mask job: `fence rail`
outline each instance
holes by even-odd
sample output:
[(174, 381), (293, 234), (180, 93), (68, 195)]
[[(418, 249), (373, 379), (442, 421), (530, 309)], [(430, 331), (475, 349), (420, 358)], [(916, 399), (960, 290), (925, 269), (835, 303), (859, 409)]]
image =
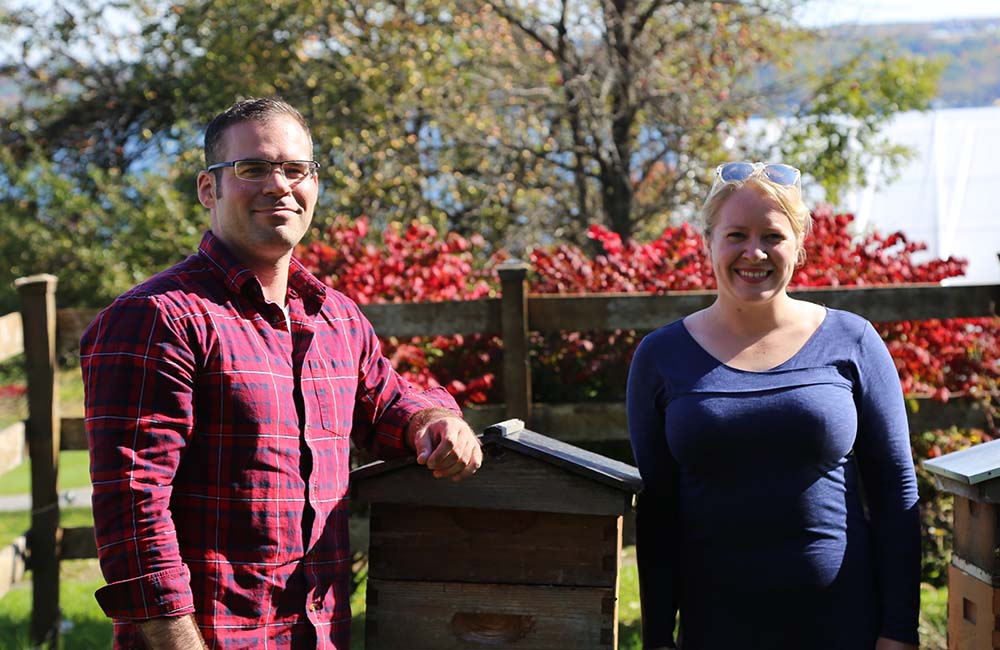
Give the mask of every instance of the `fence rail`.
[[(528, 343), (530, 332), (633, 330), (649, 331), (711, 304), (713, 292), (674, 292), (658, 295), (612, 294), (569, 296), (529, 295), (526, 288), (527, 264), (512, 260), (499, 267), (503, 297), (475, 301), (363, 305), (362, 310), (381, 336), (408, 337), (482, 333), (500, 335), (504, 348), (502, 372), (504, 404), (468, 408), (465, 415), (476, 430), (508, 417), (520, 417), (537, 430), (571, 442), (627, 439), (624, 403), (533, 404)], [(29, 418), (25, 426), (0, 431), (0, 473), (21, 462), (26, 437), (32, 461), (32, 519), (30, 537), (0, 551), (0, 596), (23, 575), (25, 556), (29, 557), (34, 581), (31, 636), (36, 644), (54, 640), (58, 632), (59, 560), (97, 557), (92, 527), (60, 528), (57, 488), (57, 451), (87, 448), (82, 418), (59, 418), (55, 371), (59, 353), (76, 348), (82, 332), (99, 311), (95, 309), (55, 309), (55, 277), (43, 275), (17, 281), (22, 300), (22, 312), (0, 317), (0, 361), (24, 352), (28, 378)], [(830, 307), (853, 311), (875, 322), (996, 316), (1000, 302), (1000, 285), (953, 286), (917, 286), (800, 290), (792, 294)], [(926, 430), (951, 426), (984, 426), (986, 415), (965, 403), (952, 401), (947, 404), (911, 400), (910, 430)], [(21, 438), (21, 448), (10, 440)]]
[(4, 361), (24, 352), (23, 341), (23, 329), (21, 315), (19, 312), (14, 312), (0, 317), (0, 361)]
[(4, 596), (11, 588), (24, 579), (27, 566), (27, 535), (21, 535), (12, 542), (0, 549), (0, 599)]

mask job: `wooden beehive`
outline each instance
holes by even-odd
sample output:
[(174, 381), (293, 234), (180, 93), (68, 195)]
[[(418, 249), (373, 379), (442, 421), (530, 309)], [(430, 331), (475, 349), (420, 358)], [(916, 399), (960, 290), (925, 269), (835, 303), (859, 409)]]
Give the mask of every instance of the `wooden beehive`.
[(629, 512), (641, 485), (636, 468), (525, 429), (518, 419), (487, 428), (482, 437), (485, 463), (477, 474), (461, 483), (434, 479), (428, 470), (409, 459), (373, 463), (352, 472), (353, 495), (370, 505), (369, 577), (367, 589), (366, 644), (367, 650), (445, 650), (463, 648), (516, 648), (525, 650), (612, 649), (617, 647), (617, 599), (623, 516)]
[(966, 649), (1000, 649), (1000, 509), (1000, 440), (976, 446), (923, 462), (924, 467), (933, 474), (940, 488), (955, 495), (953, 511), (953, 552), (948, 574), (948, 616), (947, 629), (949, 650)]

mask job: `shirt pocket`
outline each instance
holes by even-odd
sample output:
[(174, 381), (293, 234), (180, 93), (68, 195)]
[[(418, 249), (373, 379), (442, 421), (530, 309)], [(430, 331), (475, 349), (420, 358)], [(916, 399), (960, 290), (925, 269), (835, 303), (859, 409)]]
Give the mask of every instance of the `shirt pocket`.
[(340, 363), (325, 359), (318, 358), (307, 360), (307, 372), (303, 378), (303, 395), (306, 405), (307, 426), (321, 428), (331, 435), (339, 437), (349, 437), (351, 431), (357, 390), (357, 371), (352, 362)]

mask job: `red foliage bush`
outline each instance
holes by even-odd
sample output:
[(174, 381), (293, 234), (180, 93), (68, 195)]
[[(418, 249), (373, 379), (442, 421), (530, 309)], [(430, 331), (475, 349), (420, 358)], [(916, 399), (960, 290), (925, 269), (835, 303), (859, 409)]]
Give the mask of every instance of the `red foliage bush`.
[(11, 383), (9, 384), (0, 385), (0, 400), (18, 399), (27, 395), (27, 387), (24, 385)]
[[(500, 286), (494, 268), (506, 253), (489, 253), (482, 237), (440, 236), (431, 226), (414, 222), (405, 228), (395, 224), (382, 233), (382, 243), (373, 243), (364, 218), (351, 222), (341, 217), (314, 243), (298, 248), (297, 255), (320, 279), (361, 303), (417, 301), (472, 300), (497, 295)], [(595, 256), (567, 243), (531, 251), (529, 286), (532, 293), (653, 292), (715, 288), (715, 282), (698, 233), (687, 224), (667, 229), (660, 238), (647, 243), (625, 242), (602, 226), (593, 225), (587, 233), (601, 251)], [(876, 324), (895, 358), (904, 391), (909, 395), (932, 396), (945, 401), (951, 396), (995, 394), (1000, 372), (1000, 318)], [(814, 229), (806, 244), (807, 261), (793, 278), (793, 287), (894, 285), (910, 283), (935, 283), (964, 274), (966, 262), (953, 258), (916, 263), (913, 257), (927, 246), (909, 241), (903, 233), (852, 236), (848, 228), (854, 217), (821, 207), (813, 213)], [(621, 401), (628, 362), (640, 336), (633, 332), (569, 332), (532, 338), (533, 390), (538, 401), (596, 400)], [(497, 383), (500, 341), (492, 335), (383, 340), (384, 349), (399, 371), (419, 386), (443, 385), (463, 404), (501, 401)]]
[[(491, 255), (481, 237), (440, 236), (427, 225), (394, 226), (383, 232), (383, 243), (373, 243), (364, 218), (352, 223), (342, 219), (313, 243), (296, 251), (301, 260), (325, 282), (363, 303), (412, 301), (473, 300), (499, 293), (495, 265), (507, 256), (502, 252)], [(688, 225), (667, 229), (657, 240), (648, 243), (624, 242), (614, 233), (596, 224), (587, 233), (601, 252), (593, 255), (566, 244), (531, 250), (529, 284), (532, 293), (658, 292), (715, 288), (715, 282), (698, 233)], [(952, 396), (969, 395), (988, 402), (1000, 393), (1000, 318), (875, 323), (897, 365), (904, 392), (912, 396), (932, 396), (943, 401)], [(793, 287), (896, 285), (910, 283), (935, 283), (965, 274), (965, 262), (954, 258), (916, 263), (914, 255), (926, 249), (923, 244), (911, 242), (901, 233), (852, 237), (849, 230), (853, 216), (819, 208), (813, 213), (814, 229), (806, 244), (806, 263), (794, 275)], [(642, 334), (631, 331), (566, 333), (531, 336), (533, 395), (537, 401), (622, 401), (628, 362)], [(383, 340), (383, 347), (397, 369), (417, 385), (444, 385), (462, 405), (502, 401), (497, 381), (502, 344), (496, 336), (484, 335)], [(948, 564), (950, 501), (938, 493), (927, 475), (918, 464), (923, 525), (924, 579), (942, 585)], [(996, 432), (950, 430), (922, 432), (912, 437), (914, 456), (919, 459), (940, 455), (993, 436)]]

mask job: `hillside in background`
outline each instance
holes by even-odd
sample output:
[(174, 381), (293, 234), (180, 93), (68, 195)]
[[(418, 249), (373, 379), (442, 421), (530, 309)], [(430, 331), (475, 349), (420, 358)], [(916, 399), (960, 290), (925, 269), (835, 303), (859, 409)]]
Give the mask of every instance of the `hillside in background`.
[(889, 44), (907, 52), (933, 58), (940, 58), (946, 62), (935, 107), (962, 107), (1000, 105), (1000, 18), (992, 19), (962, 20), (928, 23), (910, 23), (871, 25), (848, 25), (832, 27), (821, 31), (828, 38), (826, 46), (843, 52), (847, 44), (860, 42), (864, 40), (879, 44)]

